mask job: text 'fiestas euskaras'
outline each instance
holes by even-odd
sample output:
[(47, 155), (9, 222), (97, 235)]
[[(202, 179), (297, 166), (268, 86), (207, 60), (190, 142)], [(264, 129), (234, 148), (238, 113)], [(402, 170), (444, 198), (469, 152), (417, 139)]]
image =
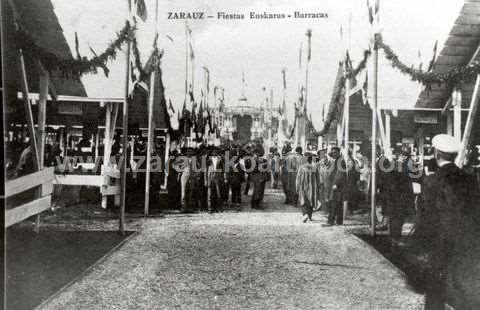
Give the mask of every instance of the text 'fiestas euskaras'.
[(245, 19), (260, 20), (296, 19), (315, 19), (328, 18), (328, 13), (324, 12), (307, 12), (295, 11), (286, 13), (284, 12), (256, 12), (252, 11), (247, 13), (242, 13), (219, 11), (214, 14), (199, 11), (195, 12), (177, 11), (170, 12), (167, 12), (167, 19), (172, 20), (202, 20), (207, 19), (230, 20), (241, 20)]

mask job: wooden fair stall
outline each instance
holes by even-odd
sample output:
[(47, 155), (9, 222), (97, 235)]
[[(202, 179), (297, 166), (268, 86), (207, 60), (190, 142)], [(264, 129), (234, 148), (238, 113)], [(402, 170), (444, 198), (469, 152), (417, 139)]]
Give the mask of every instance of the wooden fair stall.
[[(107, 196), (115, 196), (115, 205), (119, 207), (120, 201), (120, 172), (118, 166), (111, 161), (111, 150), (113, 142), (114, 134), (119, 111), (119, 105), (123, 103), (123, 99), (105, 99), (63, 96), (59, 96), (56, 100), (60, 102), (65, 101), (91, 104), (95, 104), (105, 108), (105, 119), (103, 144), (104, 148), (103, 161), (100, 174), (97, 174), (95, 170), (88, 174), (64, 173), (69, 171), (69, 167), (58, 167), (55, 177), (54, 184), (65, 186), (90, 186), (99, 187), (102, 198), (102, 207), (107, 208)], [(100, 133), (100, 125), (95, 136), (95, 154), (94, 163), (81, 163), (86, 170), (94, 170), (99, 160), (98, 155), (99, 142), (101, 131)], [(67, 158), (64, 162), (68, 165), (71, 161)]]

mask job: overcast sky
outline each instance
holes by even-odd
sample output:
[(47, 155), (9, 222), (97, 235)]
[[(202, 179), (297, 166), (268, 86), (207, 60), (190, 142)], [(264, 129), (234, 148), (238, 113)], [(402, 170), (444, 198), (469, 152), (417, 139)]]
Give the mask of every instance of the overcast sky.
[[(218, 11), (230, 13), (244, 13), (247, 18), (250, 11), (291, 14), (295, 11), (328, 13), (328, 18), (320, 19), (252, 20), (221, 20), (213, 19), (188, 21), (192, 31), (196, 68), (195, 81), (197, 96), (199, 96), (199, 86), (203, 84), (202, 66), (208, 67), (211, 73), (211, 90), (215, 84), (224, 87), (228, 104), (235, 104), (241, 93), (242, 70), (248, 83), (246, 95), (252, 104), (259, 104), (263, 98), (262, 87), (273, 88), (275, 105), (281, 102), (282, 79), (281, 72), (283, 66), (287, 68), (288, 103), (291, 111), (297, 96), (298, 83), (304, 83), (305, 74), (298, 69), (299, 47), (303, 43), (304, 59), (307, 45), (305, 33), (308, 28), (312, 28), (312, 57), (310, 66), (308, 106), (317, 128), (321, 126), (320, 113), (323, 105), (330, 101), (338, 64), (344, 53), (345, 48), (349, 45), (354, 63), (360, 61), (362, 51), (367, 48), (370, 31), (367, 15), (366, 0), (306, 0), (302, 1), (270, 0), (235, 0), (231, 1), (209, 0), (160, 0), (158, 13), (159, 45), (165, 52), (162, 62), (167, 97), (178, 107), (183, 104), (185, 71), (185, 22), (181, 20), (167, 20), (167, 11), (202, 11), (215, 16)], [(442, 1), (434, 0), (380, 0), (381, 25), (384, 41), (389, 44), (406, 63), (416, 65), (423, 61), (425, 67), (431, 59), (435, 40), (442, 46), (463, 4), (463, 0)], [(81, 52), (89, 56), (88, 45), (92, 46), (97, 52), (103, 51), (114, 35), (124, 24), (127, 13), (127, 0), (52, 0), (58, 17), (71, 48), (74, 49), (74, 32), (78, 32)], [(413, 106), (421, 88), (418, 84), (392, 69), (387, 61), (381, 55), (379, 77), (379, 102), (384, 107), (404, 107)], [(125, 57), (122, 52), (114, 63), (110, 63), (111, 77), (106, 80), (102, 74), (84, 76), (83, 81), (90, 97), (123, 97)], [(155, 29), (155, 0), (147, 0), (148, 20), (140, 25), (139, 35), (143, 62), (147, 58), (151, 50)], [(340, 36), (340, 26), (344, 29), (344, 41)], [(350, 13), (351, 17), (350, 41), (348, 33)], [(167, 35), (174, 39), (172, 43)]]

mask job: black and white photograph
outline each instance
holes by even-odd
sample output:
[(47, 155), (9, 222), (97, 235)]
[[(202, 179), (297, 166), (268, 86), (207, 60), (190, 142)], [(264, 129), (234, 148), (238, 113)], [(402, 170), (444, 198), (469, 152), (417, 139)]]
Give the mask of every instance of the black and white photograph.
[(0, 87), (4, 139), (0, 165), (4, 168), (1, 185), (1, 310), (76, 310), (199, 309), (480, 310), (480, 33), (480, 0), (228, 0), (0, 0)]

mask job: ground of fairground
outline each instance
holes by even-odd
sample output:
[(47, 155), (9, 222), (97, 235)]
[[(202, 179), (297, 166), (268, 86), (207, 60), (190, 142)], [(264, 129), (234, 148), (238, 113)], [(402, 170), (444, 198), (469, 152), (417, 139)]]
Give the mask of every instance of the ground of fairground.
[[(139, 231), (119, 248), (98, 263), (84, 275), (40, 305), (40, 309), (237, 309), (422, 309), (423, 296), (415, 292), (408, 284), (403, 273), (369, 245), (349, 232), (352, 227), (364, 225), (353, 221), (347, 221), (345, 226), (325, 227), (326, 217), (322, 212), (314, 212), (313, 222), (302, 223), (299, 209), (283, 203), (284, 197), (280, 190), (267, 189), (262, 210), (252, 210), (249, 205), (249, 197), (244, 196), (241, 208), (220, 213), (168, 214), (163, 217), (131, 219), (126, 223), (130, 229)], [(101, 225), (90, 222), (81, 229), (116, 229), (116, 220), (102, 220)]]

